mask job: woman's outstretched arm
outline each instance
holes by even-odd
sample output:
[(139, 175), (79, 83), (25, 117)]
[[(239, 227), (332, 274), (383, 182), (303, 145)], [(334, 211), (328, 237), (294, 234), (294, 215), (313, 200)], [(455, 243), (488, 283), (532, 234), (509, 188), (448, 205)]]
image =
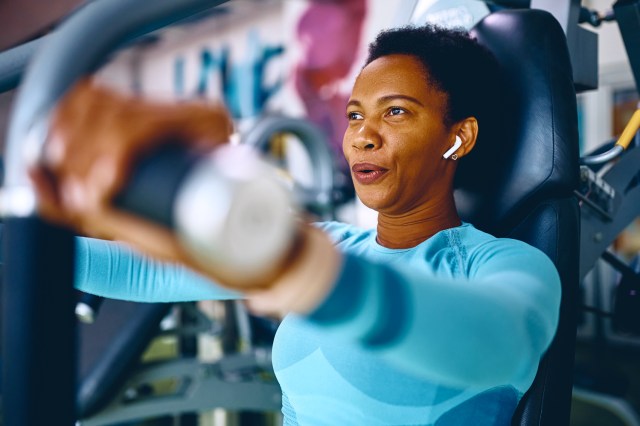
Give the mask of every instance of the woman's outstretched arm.
[(143, 302), (171, 302), (236, 299), (242, 297), (237, 293), (218, 286), (209, 279), (178, 263), (163, 262), (141, 254), (122, 243), (90, 238), (76, 237), (75, 285), (78, 290), (109, 298)]
[(360, 256), (346, 253), (342, 258), (342, 266), (333, 289), (317, 308), (303, 316), (344, 342), (375, 353), (414, 374), (454, 386), (499, 385), (533, 374), (540, 358), (552, 340), (557, 326), (560, 297), (560, 280), (552, 262), (541, 252), (523, 243), (507, 239), (507, 243), (487, 244), (475, 253), (475, 265), (468, 279), (454, 279), (426, 275), (410, 264), (393, 266), (373, 263)]

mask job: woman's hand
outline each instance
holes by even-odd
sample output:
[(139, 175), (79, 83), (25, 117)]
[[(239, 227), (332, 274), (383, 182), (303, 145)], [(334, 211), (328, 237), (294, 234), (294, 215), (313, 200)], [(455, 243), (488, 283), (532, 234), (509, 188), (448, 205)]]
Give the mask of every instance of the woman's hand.
[(83, 81), (70, 90), (61, 101), (53, 113), (49, 137), (44, 146), (40, 163), (30, 168), (30, 175), (38, 191), (40, 212), (47, 219), (73, 228), (86, 235), (100, 238), (126, 241), (152, 255), (168, 260), (186, 261), (185, 257), (172, 232), (112, 207), (112, 199), (124, 186), (137, 159), (160, 144), (178, 141), (196, 149), (209, 150), (229, 140), (233, 126), (224, 106), (206, 104), (202, 102), (176, 103), (158, 103), (120, 94), (89, 81)]
[(315, 227), (303, 224), (299, 229), (299, 244), (293, 249), (289, 258), (285, 260), (278, 274), (269, 281), (268, 285), (261, 288), (253, 289), (247, 292), (247, 305), (255, 314), (280, 317), (289, 312), (294, 312), (302, 314), (310, 313), (322, 303), (331, 291), (338, 275), (342, 264), (341, 255), (325, 233)]
[(209, 151), (219, 144), (227, 142), (232, 132), (232, 123), (224, 107), (207, 105), (203, 103), (159, 104), (120, 94), (85, 81), (76, 86), (62, 99), (53, 116), (49, 139), (45, 144), (41, 161), (30, 169), (30, 175), (38, 192), (40, 212), (45, 218), (77, 230), (86, 235), (126, 242), (144, 252), (162, 260), (182, 263), (208, 276), (221, 285), (246, 292), (252, 309), (259, 313), (278, 315), (289, 311), (308, 312), (317, 306), (329, 292), (340, 264), (339, 255), (326, 235), (311, 226), (299, 224), (298, 241), (275, 269), (259, 281), (245, 282), (237, 273), (211, 268), (197, 262), (186, 252), (173, 231), (113, 207), (113, 198), (124, 186), (137, 159), (160, 144), (177, 141), (196, 149)]

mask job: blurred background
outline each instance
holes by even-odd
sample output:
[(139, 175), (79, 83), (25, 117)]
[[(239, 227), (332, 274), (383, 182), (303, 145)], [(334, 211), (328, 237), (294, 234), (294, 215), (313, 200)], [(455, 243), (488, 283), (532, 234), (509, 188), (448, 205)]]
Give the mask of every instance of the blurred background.
[[(307, 119), (322, 129), (333, 158), (335, 169), (335, 188), (332, 201), (337, 219), (367, 227), (375, 225), (375, 216), (355, 199), (347, 168), (341, 154), (342, 134), (346, 125), (344, 107), (353, 82), (363, 63), (368, 42), (382, 29), (412, 23), (436, 22), (445, 25), (470, 27), (490, 11), (481, 1), (387, 0), (312, 1), (308, 0), (233, 0), (209, 11), (144, 37), (114, 56), (98, 71), (97, 78), (114, 88), (152, 98), (180, 101), (195, 99), (225, 103), (233, 116), (239, 133), (246, 131), (263, 116), (279, 114)], [(577, 426), (638, 424), (636, 412), (640, 409), (640, 327), (617, 328), (607, 313), (612, 312), (620, 276), (604, 263), (598, 264), (582, 285), (583, 304), (596, 310), (584, 311), (580, 321), (572, 424)], [(619, 31), (615, 24), (604, 24), (597, 28), (587, 27), (599, 33), (599, 89), (578, 95), (581, 149), (583, 153), (591, 151), (620, 134), (638, 105), (638, 95)], [(85, 2), (77, 0), (0, 0), (0, 52), (46, 35)], [(296, 181), (303, 185), (312, 185), (313, 158), (293, 136), (273, 144), (271, 153)], [(232, 415), (217, 410), (180, 423), (175, 418), (146, 424), (229, 424), (277, 424), (280, 418), (275, 413), (267, 420)], [(612, 248), (619, 256), (632, 263), (640, 251), (640, 221), (636, 220), (618, 239)], [(224, 353), (219, 335), (209, 330), (197, 336), (197, 351), (203, 359), (214, 359)], [(144, 359), (162, 359), (176, 356), (178, 340), (164, 336), (154, 339)], [(13, 90), (0, 94), (0, 148), (4, 142), (7, 121), (15, 94)], [(203, 303), (198, 307), (214, 322), (225, 318), (233, 308), (220, 303)], [(610, 9), (611, 0), (584, 0), (582, 5), (597, 10)], [(612, 406), (629, 413), (629, 417), (621, 417)]]

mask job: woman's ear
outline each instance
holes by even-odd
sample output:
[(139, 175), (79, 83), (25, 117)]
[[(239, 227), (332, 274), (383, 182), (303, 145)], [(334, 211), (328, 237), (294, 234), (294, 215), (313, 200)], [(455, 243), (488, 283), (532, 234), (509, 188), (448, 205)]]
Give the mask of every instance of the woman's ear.
[(453, 126), (455, 132), (453, 135), (453, 144), (456, 140), (456, 136), (460, 138), (461, 143), (459, 148), (455, 152), (459, 158), (468, 154), (474, 147), (477, 139), (478, 131), (478, 124), (475, 117), (469, 117), (460, 121)]

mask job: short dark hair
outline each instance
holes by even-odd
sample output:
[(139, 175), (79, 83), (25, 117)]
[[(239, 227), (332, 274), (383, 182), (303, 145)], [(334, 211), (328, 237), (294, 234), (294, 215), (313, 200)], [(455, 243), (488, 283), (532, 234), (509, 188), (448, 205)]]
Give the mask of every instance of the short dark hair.
[(477, 118), (479, 125), (488, 133), (493, 133), (499, 111), (502, 106), (498, 92), (499, 66), (491, 52), (482, 46), (463, 29), (451, 29), (430, 25), (420, 27), (410, 26), (382, 31), (369, 46), (369, 53), (365, 66), (381, 57), (396, 54), (405, 54), (414, 56), (420, 61), (426, 70), (428, 81), (447, 96), (448, 100), (445, 122), (448, 126), (462, 119), (472, 116)]

